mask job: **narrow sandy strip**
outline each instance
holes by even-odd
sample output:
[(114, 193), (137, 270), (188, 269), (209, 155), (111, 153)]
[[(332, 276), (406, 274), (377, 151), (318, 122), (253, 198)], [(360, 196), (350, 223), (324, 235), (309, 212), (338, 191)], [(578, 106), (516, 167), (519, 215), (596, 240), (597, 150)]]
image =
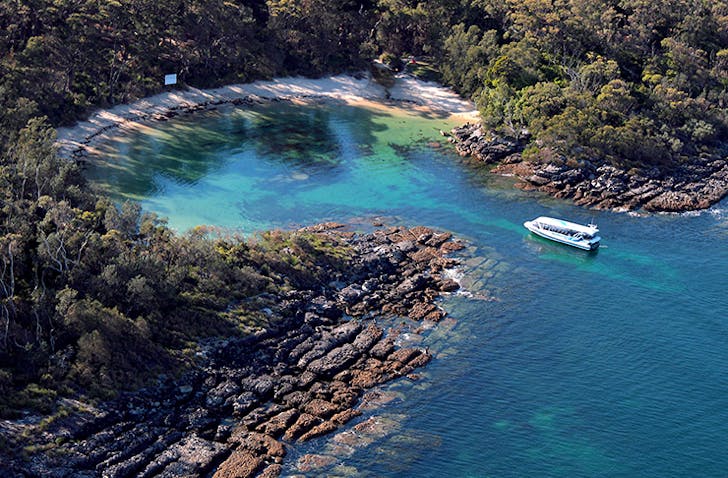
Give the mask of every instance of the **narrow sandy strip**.
[(63, 157), (81, 157), (93, 151), (97, 145), (130, 129), (165, 120), (176, 112), (188, 112), (227, 103), (306, 99), (331, 99), (353, 104), (369, 101), (378, 102), (394, 101), (424, 108), (434, 112), (471, 119), (476, 118), (478, 113), (473, 103), (461, 98), (452, 90), (441, 85), (404, 76), (398, 77), (394, 86), (388, 89), (375, 82), (367, 75), (358, 76), (341, 75), (317, 79), (296, 77), (225, 86), (220, 88), (204, 90), (192, 88), (167, 92), (109, 109), (95, 112), (88, 119), (71, 127), (58, 129), (59, 154)]

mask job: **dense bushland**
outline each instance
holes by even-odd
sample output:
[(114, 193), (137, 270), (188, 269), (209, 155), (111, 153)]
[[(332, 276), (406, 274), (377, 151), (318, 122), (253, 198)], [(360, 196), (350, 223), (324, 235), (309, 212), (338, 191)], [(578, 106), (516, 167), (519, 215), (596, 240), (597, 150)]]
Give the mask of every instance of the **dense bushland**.
[(641, 0), (557, 1), (533, 0), (479, 3), (471, 7), (479, 21), (457, 23), (443, 44), (442, 67), (444, 78), (477, 101), (485, 124), (506, 134), (518, 137), (525, 129), (533, 135), (530, 151), (531, 158), (549, 160), (555, 156), (595, 162), (608, 162), (621, 167), (667, 167), (698, 155), (725, 154), (725, 138), (728, 131), (728, 3), (696, 0), (673, 0), (655, 3)]

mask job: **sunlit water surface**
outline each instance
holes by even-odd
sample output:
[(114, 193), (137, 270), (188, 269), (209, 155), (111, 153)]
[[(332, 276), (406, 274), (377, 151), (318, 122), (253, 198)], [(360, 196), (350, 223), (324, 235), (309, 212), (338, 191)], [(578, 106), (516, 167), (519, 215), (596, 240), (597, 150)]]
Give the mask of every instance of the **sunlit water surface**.
[[(201, 223), (250, 232), (275, 227), (289, 227), (331, 220), (361, 224), (376, 216), (388, 224), (426, 225), (451, 231), (472, 243), (463, 281), (468, 293), (446, 297), (443, 304), (452, 318), (430, 333), (403, 338), (430, 348), (437, 358), (422, 371), (420, 381), (402, 380), (384, 388), (386, 405), (372, 409), (344, 430), (374, 415), (383, 423), (380, 435), (357, 441), (334, 435), (290, 447), (286, 474), (297, 474), (296, 460), (308, 452), (334, 456), (333, 464), (308, 475), (380, 477), (718, 477), (728, 475), (728, 209), (726, 202), (702, 214), (637, 216), (591, 211), (511, 188), (509, 183), (457, 158), (438, 132), (451, 126), (453, 121), (394, 108), (368, 109), (339, 105), (313, 107), (276, 104), (248, 109), (219, 110), (163, 124), (153, 132), (130, 135), (106, 145), (107, 158), (87, 168), (93, 182), (117, 199), (138, 199), (146, 209), (168, 217), (170, 225), (181, 232)], [(522, 221), (544, 214), (585, 222), (593, 218), (602, 230), (603, 246), (594, 255), (534, 238), (522, 226)]]

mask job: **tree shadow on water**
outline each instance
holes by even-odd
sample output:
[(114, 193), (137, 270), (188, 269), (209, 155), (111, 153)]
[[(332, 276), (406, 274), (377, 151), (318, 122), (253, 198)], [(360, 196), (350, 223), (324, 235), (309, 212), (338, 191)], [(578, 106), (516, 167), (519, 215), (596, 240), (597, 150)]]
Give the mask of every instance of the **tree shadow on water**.
[(230, 157), (245, 140), (248, 131), (247, 118), (216, 112), (207, 112), (157, 125), (153, 128), (129, 133), (113, 139), (97, 148), (98, 152), (87, 165), (86, 175), (105, 192), (118, 199), (142, 199), (156, 193), (158, 186), (155, 178), (162, 176), (178, 184), (193, 185), (225, 165)]
[[(87, 176), (104, 192), (119, 200), (130, 199), (142, 200), (159, 192), (159, 176), (193, 189), (201, 180), (235, 161), (238, 154), (246, 152), (253, 153), (253, 161), (259, 161), (262, 168), (245, 167), (245, 175), (267, 174), (265, 164), (283, 166), (303, 175), (338, 175), (345, 171), (345, 162), (354, 157), (371, 154), (371, 145), (377, 141), (375, 133), (387, 128), (376, 119), (386, 117), (386, 113), (329, 102), (324, 105), (298, 105), (287, 102), (276, 102), (253, 107), (229, 109), (202, 113), (174, 120), (116, 138), (101, 146), (87, 168)], [(249, 153), (245, 161), (252, 161)]]
[(261, 157), (291, 166), (305, 173), (319, 171), (323, 169), (335, 170), (341, 166), (352, 147), (356, 148), (358, 154), (366, 154), (370, 149), (370, 145), (377, 140), (373, 132), (385, 128), (374, 121), (374, 117), (382, 114), (362, 108), (346, 106), (343, 102), (328, 102), (323, 105), (298, 105), (280, 102), (256, 108), (254, 117), (251, 121), (250, 139), (255, 150)]

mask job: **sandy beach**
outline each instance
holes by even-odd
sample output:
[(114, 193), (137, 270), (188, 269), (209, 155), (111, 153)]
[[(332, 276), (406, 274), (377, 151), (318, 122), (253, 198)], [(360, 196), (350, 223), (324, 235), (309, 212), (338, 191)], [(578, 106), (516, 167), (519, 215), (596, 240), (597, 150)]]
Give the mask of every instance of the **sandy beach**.
[(340, 75), (316, 79), (297, 77), (277, 79), (204, 90), (190, 88), (170, 91), (105, 110), (93, 112), (88, 119), (73, 126), (58, 129), (59, 154), (63, 157), (78, 158), (93, 154), (96, 146), (113, 137), (131, 130), (151, 125), (157, 121), (164, 121), (177, 114), (193, 112), (225, 104), (240, 104), (279, 100), (331, 100), (342, 101), (348, 104), (394, 104), (467, 119), (476, 119), (478, 113), (473, 103), (463, 99), (450, 89), (436, 83), (422, 81), (403, 75), (398, 76), (393, 87), (385, 88), (366, 75), (359, 76)]

